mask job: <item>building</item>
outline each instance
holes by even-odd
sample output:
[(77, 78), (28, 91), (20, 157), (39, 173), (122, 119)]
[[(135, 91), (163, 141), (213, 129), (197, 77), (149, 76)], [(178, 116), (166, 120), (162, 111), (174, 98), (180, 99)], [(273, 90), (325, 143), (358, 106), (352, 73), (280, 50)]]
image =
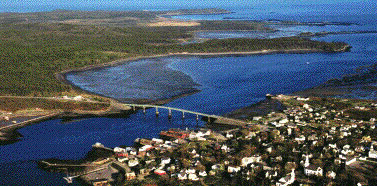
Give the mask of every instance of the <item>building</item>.
[(372, 143), (370, 150), (368, 154), (368, 157), (371, 158), (377, 159), (377, 151), (375, 150), (374, 149), (373, 144)]
[(157, 175), (161, 175), (159, 176), (166, 175), (166, 171), (159, 169), (157, 169), (153, 172)]
[(276, 184), (276, 186), (284, 186), (291, 185), (293, 182), (294, 184), (294, 182), (296, 178), (295, 173), (295, 169), (292, 169), (291, 173), (290, 173), (286, 176), (280, 179), (279, 180)]
[(136, 178), (136, 176), (135, 172), (131, 171), (133, 172), (129, 172), (125, 174), (126, 178), (126, 180), (132, 180)]
[(310, 176), (314, 175), (317, 176), (323, 176), (323, 169), (321, 167), (313, 165), (309, 165), (309, 166), (304, 168), (304, 171), (305, 175)]
[(241, 169), (241, 167), (237, 166), (228, 166), (228, 173), (235, 173), (240, 171)]
[(241, 166), (244, 167), (252, 163), (260, 162), (261, 161), (261, 157), (259, 156), (254, 156), (252, 157), (246, 157), (242, 158), (241, 162)]

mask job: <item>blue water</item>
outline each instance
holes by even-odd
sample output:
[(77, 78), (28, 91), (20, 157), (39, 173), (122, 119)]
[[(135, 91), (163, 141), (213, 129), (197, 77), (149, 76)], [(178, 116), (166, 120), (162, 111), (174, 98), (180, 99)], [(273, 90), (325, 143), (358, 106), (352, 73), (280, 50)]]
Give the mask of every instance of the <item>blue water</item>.
[[(213, 114), (223, 114), (230, 111), (256, 102), (262, 99), (266, 93), (279, 94), (289, 93), (318, 85), (331, 78), (338, 78), (345, 74), (351, 73), (359, 66), (377, 63), (377, 34), (353, 34), (351, 35), (333, 35), (316, 39), (326, 41), (343, 41), (349, 43), (353, 46), (351, 52), (332, 54), (284, 54), (206, 58), (192, 57), (167, 59), (169, 68), (181, 71), (192, 77), (199, 84), (198, 88), (203, 90), (196, 94), (175, 100), (167, 104), (169, 106)], [(196, 123), (194, 116), (186, 115), (186, 119), (182, 121), (180, 113), (173, 112), (173, 118), (171, 122), (167, 120), (167, 111), (160, 110), (160, 117), (156, 118), (153, 109), (149, 109), (145, 115), (140, 112), (127, 118), (92, 118), (63, 123), (59, 120), (53, 120), (20, 129), (19, 132), (24, 136), (20, 142), (0, 147), (0, 185), (65, 185), (62, 174), (48, 173), (38, 169), (35, 161), (46, 158), (77, 159), (83, 157), (89, 150), (91, 145), (98, 141), (111, 148), (120, 145), (131, 145), (134, 139), (138, 137), (156, 137), (161, 130), (176, 127), (194, 127), (203, 125), (203, 122)], [(273, 1), (261, 0), (255, 2), (245, 1), (222, 1), (218, 0), (186, 1), (169, 0), (165, 1), (90, 1), (41, 1), (22, 0), (17, 1), (0, 1), (0, 12), (17, 11), (15, 12), (45, 11), (57, 9), (96, 10), (124, 10), (141, 9), (157, 10), (187, 8), (206, 8), (210, 7), (225, 8), (235, 12), (234, 14), (210, 16), (187, 16), (183, 18), (198, 19), (222, 19), (227, 16), (242, 17), (261, 20), (274, 19), (280, 19), (306, 21), (325, 21), (352, 22), (357, 24), (346, 27), (297, 27), (281, 28), (302, 31), (306, 29), (321, 30), (341, 29), (348, 30), (376, 30), (376, 6), (374, 1), (316, 1), (312, 0), (303, 2), (277, 0)], [(108, 73), (122, 70), (120, 66), (102, 71), (115, 78), (122, 73)], [(101, 86), (92, 86), (93, 90), (106, 88), (106, 83)], [(266, 1), (270, 5), (263, 5)]]

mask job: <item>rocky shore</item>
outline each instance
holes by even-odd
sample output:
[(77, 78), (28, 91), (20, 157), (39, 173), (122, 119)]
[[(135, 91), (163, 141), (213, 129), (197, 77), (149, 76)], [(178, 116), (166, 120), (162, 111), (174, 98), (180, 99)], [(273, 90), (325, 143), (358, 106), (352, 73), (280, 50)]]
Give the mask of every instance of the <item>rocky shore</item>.
[(339, 79), (332, 79), (316, 87), (294, 93), (292, 94), (296, 95), (308, 97), (308, 96), (319, 97), (330, 97), (347, 98), (360, 99), (377, 100), (377, 85), (376, 87), (377, 79), (377, 64), (369, 66), (359, 67), (356, 71), (356, 73), (347, 75)]

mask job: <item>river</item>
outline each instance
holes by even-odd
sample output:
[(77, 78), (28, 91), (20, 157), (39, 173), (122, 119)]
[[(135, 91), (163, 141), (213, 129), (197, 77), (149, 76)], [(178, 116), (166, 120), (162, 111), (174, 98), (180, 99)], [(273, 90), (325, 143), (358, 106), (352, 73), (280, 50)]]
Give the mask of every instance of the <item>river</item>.
[[(193, 86), (201, 91), (195, 94), (177, 99), (165, 105), (211, 114), (224, 114), (232, 110), (247, 106), (262, 100), (267, 93), (278, 94), (286, 94), (316, 86), (330, 79), (354, 72), (357, 67), (376, 63), (377, 52), (377, 34), (351, 34), (349, 35), (332, 35), (314, 39), (326, 41), (344, 41), (353, 46), (351, 52), (342, 53), (281, 54), (244, 56), (208, 57), (167, 57), (156, 60), (146, 60), (93, 71), (89, 71), (72, 75), (69, 80), (85, 89), (121, 99), (127, 96), (127, 86), (120, 86), (116, 83), (111, 83), (114, 79), (120, 81), (135, 71), (129, 71), (129, 65), (158, 64), (160, 68), (180, 74), (180, 77), (193, 79)], [(64, 123), (60, 120), (51, 120), (18, 130), (24, 136), (20, 142), (0, 147), (0, 185), (66, 185), (62, 174), (48, 173), (37, 168), (36, 161), (45, 158), (78, 159), (84, 156), (95, 142), (100, 142), (109, 147), (113, 147), (121, 145), (132, 145), (135, 138), (142, 137), (157, 137), (161, 130), (177, 127), (181, 128), (203, 126), (203, 122), (196, 123), (195, 116), (186, 115), (186, 120), (181, 120), (181, 114), (173, 112), (172, 122), (167, 119), (167, 111), (160, 111), (160, 117), (156, 118), (153, 109), (149, 109), (145, 115), (141, 112), (132, 115), (128, 118), (95, 118), (83, 119)], [(232, 3), (228, 5), (216, 4), (217, 6), (235, 11), (235, 14), (210, 16), (184, 16), (179, 18), (192, 19), (222, 19), (230, 16), (261, 20), (272, 19), (288, 19), (304, 21), (326, 21), (349, 22), (356, 23), (348, 27), (338, 26), (313, 27), (307, 26), (278, 28), (293, 31), (300, 31), (343, 30), (372, 30), (377, 29), (376, 14), (372, 7), (362, 3), (343, 3), (339, 6), (332, 4), (320, 3), (309, 6), (286, 4), (278, 4), (282, 9), (261, 5), (253, 6), (242, 0), (243, 4)], [(212, 2), (222, 2), (224, 1), (209, 1), (196, 8), (204, 8)], [(170, 9), (162, 3), (156, 9)], [(186, 8), (186, 6), (172, 5), (171, 9), (178, 8)], [(287, 12), (292, 6), (296, 7), (295, 12)], [(31, 6), (23, 11), (36, 11)], [(331, 7), (336, 7), (330, 11), (320, 12)], [(147, 96), (152, 94), (141, 94), (138, 96)], [(196, 6), (185, 1), (189, 4), (191, 8)], [(107, 9), (116, 9), (115, 5)], [(52, 8), (56, 8), (55, 4), (51, 3)], [(76, 181), (73, 185), (80, 185)], [(157, 99), (159, 94), (154, 94)], [(366, 3), (372, 1), (360, 1)], [(341, 13), (335, 11), (347, 11)], [(243, 8), (245, 3), (247, 8)]]

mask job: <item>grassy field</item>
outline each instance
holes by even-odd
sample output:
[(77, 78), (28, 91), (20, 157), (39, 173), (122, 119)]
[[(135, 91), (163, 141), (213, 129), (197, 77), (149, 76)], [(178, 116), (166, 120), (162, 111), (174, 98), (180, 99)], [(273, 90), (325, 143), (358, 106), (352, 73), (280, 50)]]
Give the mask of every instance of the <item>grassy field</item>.
[(85, 111), (100, 110), (104, 110), (109, 109), (110, 103), (102, 102), (103, 103), (95, 102), (78, 101), (68, 100), (51, 99), (37, 98), (0, 98), (0, 111), (14, 112), (22, 110), (26, 108), (37, 110), (54, 110), (69, 111), (80, 110)]

